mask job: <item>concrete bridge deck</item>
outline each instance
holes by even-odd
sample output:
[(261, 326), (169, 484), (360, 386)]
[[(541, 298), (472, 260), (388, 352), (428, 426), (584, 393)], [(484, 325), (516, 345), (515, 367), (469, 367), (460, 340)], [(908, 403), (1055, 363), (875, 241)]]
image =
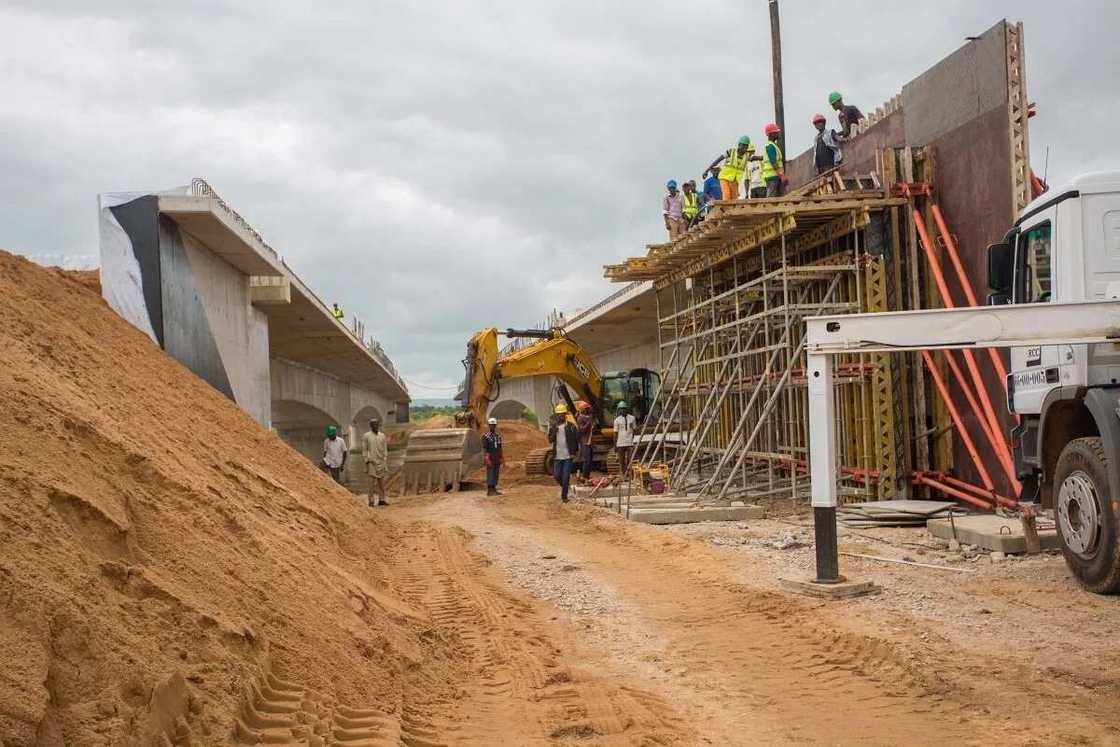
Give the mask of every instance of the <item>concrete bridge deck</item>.
[(190, 186), (166, 192), (106, 193), (100, 197), (100, 241), (103, 294), (112, 308), (151, 337), (155, 343), (310, 458), (317, 460), (325, 426), (337, 425), (353, 446), (371, 416), (390, 422), (408, 422), (409, 392), (388, 358), (330, 313), (330, 309), (284, 262), (278, 253), (201, 179)]

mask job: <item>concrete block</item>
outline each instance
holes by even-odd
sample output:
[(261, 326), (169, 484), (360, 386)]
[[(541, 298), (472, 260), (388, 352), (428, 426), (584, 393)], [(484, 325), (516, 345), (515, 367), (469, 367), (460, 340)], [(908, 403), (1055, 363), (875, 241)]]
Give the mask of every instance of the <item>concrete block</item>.
[(779, 578), (780, 583), (783, 588), (798, 593), (819, 598), (832, 599), (838, 599), (856, 597), (878, 592), (880, 588), (870, 581), (855, 581), (841, 577), (840, 582), (829, 584), (819, 583), (810, 578), (802, 579)]
[(291, 304), (291, 284), (289, 279), (285, 277), (264, 276), (264, 277), (250, 277), (250, 302), (256, 306), (266, 306), (287, 305)]
[[(1027, 550), (1019, 519), (1010, 519), (990, 514), (982, 514), (955, 518), (951, 526), (949, 519), (933, 519), (927, 522), (927, 530), (933, 536), (953, 540), (955, 524), (956, 535), (955, 539), (960, 543), (966, 545), (974, 545), (990, 552), (1011, 553), (1023, 553)], [(1042, 549), (1059, 549), (1059, 544), (1056, 529), (1038, 529)]]
[(674, 507), (640, 507), (636, 508), (632, 505), (629, 514), (630, 519), (637, 522), (658, 525), (692, 523), (710, 521), (740, 521), (765, 517), (765, 509), (755, 505), (691, 507), (680, 508)]

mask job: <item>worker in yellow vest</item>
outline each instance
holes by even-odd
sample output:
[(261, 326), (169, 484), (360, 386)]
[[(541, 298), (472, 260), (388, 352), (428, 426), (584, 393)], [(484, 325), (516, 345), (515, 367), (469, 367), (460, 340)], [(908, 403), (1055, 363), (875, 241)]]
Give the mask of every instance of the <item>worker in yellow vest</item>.
[(682, 213), (689, 227), (693, 226), (697, 223), (701, 205), (695, 181), (689, 180), (684, 183), (682, 189), (683, 200), (682, 209)]
[(749, 137), (745, 135), (740, 137), (737, 146), (718, 156), (707, 169), (712, 170), (722, 162), (718, 175), (720, 182), (723, 200), (734, 200), (739, 199), (739, 184), (747, 172), (748, 162), (755, 153)]
[(768, 141), (763, 150), (761, 160), (761, 175), (766, 185), (766, 197), (773, 197), (780, 196), (784, 191), (784, 187), (787, 181), (784, 169), (784, 158), (778, 141), (780, 134), (780, 130), (776, 123), (768, 123), (764, 129)]

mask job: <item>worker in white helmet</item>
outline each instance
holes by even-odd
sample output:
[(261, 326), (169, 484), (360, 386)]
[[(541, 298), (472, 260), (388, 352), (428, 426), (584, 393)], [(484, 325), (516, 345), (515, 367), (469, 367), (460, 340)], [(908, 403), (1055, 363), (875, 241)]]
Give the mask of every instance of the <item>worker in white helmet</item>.
[(487, 496), (502, 495), (497, 489), (500, 469), (503, 459), (501, 434), (497, 431), (497, 419), (491, 416), (488, 420), (488, 431), (483, 435), (482, 440), (486, 473)]

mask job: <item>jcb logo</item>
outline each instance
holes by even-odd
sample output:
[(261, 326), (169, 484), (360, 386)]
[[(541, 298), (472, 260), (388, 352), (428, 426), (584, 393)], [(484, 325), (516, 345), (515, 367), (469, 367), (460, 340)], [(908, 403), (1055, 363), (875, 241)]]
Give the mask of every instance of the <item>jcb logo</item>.
[(577, 358), (573, 358), (572, 361), (573, 365), (584, 379), (590, 379), (590, 371), (582, 361)]

